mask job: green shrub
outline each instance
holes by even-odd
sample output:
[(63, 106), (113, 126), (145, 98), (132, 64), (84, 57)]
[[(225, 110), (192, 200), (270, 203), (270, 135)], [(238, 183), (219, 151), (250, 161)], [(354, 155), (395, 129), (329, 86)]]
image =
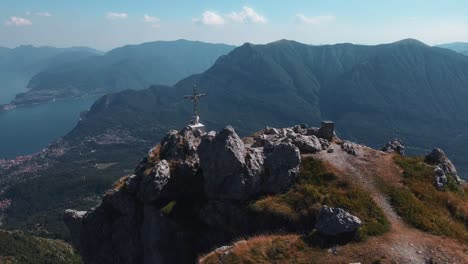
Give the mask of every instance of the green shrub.
[(172, 201), (170, 202), (162, 208), (160, 210), (161, 213), (167, 216), (169, 216), (172, 212), (177, 203), (175, 202), (177, 201)]

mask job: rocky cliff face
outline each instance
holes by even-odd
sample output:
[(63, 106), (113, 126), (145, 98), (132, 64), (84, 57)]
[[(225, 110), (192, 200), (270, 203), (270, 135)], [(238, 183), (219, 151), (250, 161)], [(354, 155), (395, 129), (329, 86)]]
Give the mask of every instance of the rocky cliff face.
[(308, 128), (304, 126), (282, 129), (267, 128), (263, 133), (241, 140), (232, 127), (228, 126), (218, 133), (186, 129), (169, 132), (157, 147), (153, 148), (136, 169), (135, 174), (122, 179), (104, 197), (101, 204), (89, 212), (66, 210), (65, 221), (72, 234), (74, 246), (79, 250), (85, 263), (187, 263), (194, 262), (197, 255), (217, 245), (225, 244), (240, 236), (279, 229), (280, 225), (260, 217), (249, 211), (245, 205), (247, 201), (262, 195), (283, 192), (292, 186), (298, 173), (301, 160), (301, 153), (312, 153), (327, 148), (329, 144), (327, 140), (319, 138), (319, 129)]
[[(328, 206), (323, 202), (340, 203), (320, 194), (320, 189), (315, 189), (311, 184), (299, 187), (297, 194), (306, 193), (305, 200), (299, 199), (297, 203), (315, 204), (323, 198), (322, 208), (317, 208), (316, 217), (309, 218), (303, 230), (301, 225), (288, 224), (281, 218), (251, 210), (249, 203), (259, 198), (280, 195), (296, 187), (302, 159), (311, 155), (338, 157), (347, 155), (352, 159), (361, 156), (365, 159), (369, 148), (332, 137), (331, 141), (324, 138), (323, 130), (302, 125), (281, 129), (270, 128), (244, 139), (240, 138), (230, 125), (218, 132), (205, 132), (185, 128), (180, 131), (170, 131), (158, 146), (154, 147), (136, 168), (134, 174), (123, 178), (115, 184), (113, 189), (106, 193), (98, 206), (90, 211), (66, 210), (65, 221), (72, 235), (72, 243), (79, 251), (85, 263), (194, 263), (200, 254), (207, 252), (217, 246), (225, 245), (239, 238), (280, 231), (300, 233), (309, 232), (312, 225), (321, 235), (337, 237), (355, 233), (363, 225), (369, 225), (369, 220), (363, 220), (341, 208)], [(443, 152), (435, 150), (425, 158), (428, 163), (435, 164), (447, 175), (457, 178), (455, 169)], [(387, 146), (386, 151), (401, 152), (405, 148), (401, 142), (394, 141), (396, 146)], [(346, 181), (340, 181), (336, 188), (348, 189)], [(336, 176), (325, 175), (322, 181), (328, 181)], [(436, 186), (439, 178), (436, 170), (434, 174)], [(394, 155), (379, 151), (380, 155)], [(268, 209), (276, 212), (282, 208)]]

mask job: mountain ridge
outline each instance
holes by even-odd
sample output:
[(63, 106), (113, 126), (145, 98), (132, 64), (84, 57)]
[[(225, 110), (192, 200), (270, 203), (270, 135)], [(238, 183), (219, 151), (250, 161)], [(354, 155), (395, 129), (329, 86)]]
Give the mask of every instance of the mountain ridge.
[(2, 91), (0, 91), (0, 103), (8, 103), (13, 99), (15, 95), (26, 90), (27, 84), (31, 77), (43, 70), (60, 64), (82, 59), (96, 54), (94, 50), (87, 48), (61, 48), (45, 47), (22, 46), (12, 49), (7, 48), (0, 50), (0, 78), (2, 81)]
[[(128, 168), (162, 138), (168, 130), (186, 125), (192, 114), (192, 105), (182, 97), (192, 93), (193, 83), (197, 84), (201, 92), (209, 94), (200, 101), (201, 121), (210, 129), (219, 129), (231, 123), (242, 137), (268, 126), (283, 127), (303, 123), (316, 123), (323, 119), (334, 119), (339, 137), (376, 147), (392, 138), (401, 138), (406, 144), (408, 153), (423, 154), (436, 146), (444, 149), (458, 167), (461, 175), (466, 177), (467, 168), (463, 166), (468, 157), (465, 131), (468, 127), (467, 121), (463, 114), (466, 110), (461, 98), (466, 98), (468, 78), (468, 57), (451, 51), (419, 44), (366, 46), (347, 44), (328, 46), (312, 46), (290, 42), (263, 45), (246, 44), (219, 58), (213, 66), (201, 74), (193, 75), (178, 82), (174, 87), (154, 86), (145, 90), (116, 92), (101, 97), (82, 118), (73, 131), (42, 154), (6, 171), (4, 175), (19, 175), (31, 184), (3, 183), (8, 189), (3, 196), (18, 200), (7, 211), (6, 225), (11, 228), (18, 228), (38, 219), (47, 219), (47, 226), (56, 233), (66, 236), (62, 226), (52, 219), (64, 206), (59, 201), (64, 198), (79, 209), (96, 202), (99, 194), (117, 178), (129, 173)], [(39, 200), (45, 188), (63, 198)], [(34, 169), (34, 174), (20, 173), (22, 166)], [(28, 197), (19, 199), (19, 193), (29, 193)], [(70, 195), (59, 192), (66, 186)], [(47, 164), (46, 168), (35, 168), (39, 164)], [(28, 208), (29, 215), (25, 215), (24, 208)]]
[(211, 66), (215, 59), (231, 50), (233, 46), (222, 44), (213, 44), (195, 41), (179, 40), (175, 41), (161, 41), (151, 42), (135, 45), (129, 45), (117, 48), (99, 56), (94, 56), (81, 61), (69, 63), (48, 69), (33, 76), (28, 85), (29, 90), (25, 93), (18, 95), (12, 103), (15, 105), (26, 104), (33, 102), (44, 102), (60, 98), (77, 97), (88, 94), (97, 94), (128, 89), (142, 89), (154, 84), (171, 84), (182, 78), (202, 71)]
[(444, 48), (452, 50), (460, 53), (464, 51), (468, 50), (468, 43), (462, 42), (452, 42), (454, 43), (450, 43), (438, 45), (436, 47)]

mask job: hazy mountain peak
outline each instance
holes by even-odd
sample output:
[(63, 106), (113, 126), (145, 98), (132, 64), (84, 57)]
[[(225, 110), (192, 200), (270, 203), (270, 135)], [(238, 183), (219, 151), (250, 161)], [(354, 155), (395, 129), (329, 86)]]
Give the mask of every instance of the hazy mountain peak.
[(406, 39), (404, 39), (393, 43), (393, 44), (408, 45), (417, 45), (428, 46), (428, 45), (416, 39), (408, 38)]
[(438, 45), (436, 47), (448, 49), (464, 54), (468, 54), (468, 43), (462, 42), (452, 42), (454, 43), (450, 43)]

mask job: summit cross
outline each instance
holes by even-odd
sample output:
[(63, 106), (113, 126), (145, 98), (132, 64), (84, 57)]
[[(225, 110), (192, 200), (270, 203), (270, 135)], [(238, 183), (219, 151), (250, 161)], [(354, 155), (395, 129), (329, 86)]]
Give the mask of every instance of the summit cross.
[(196, 85), (194, 85), (193, 88), (193, 94), (191, 95), (185, 95), (184, 98), (189, 100), (193, 101), (194, 105), (193, 112), (194, 116), (193, 125), (198, 125), (199, 123), (199, 118), (198, 103), (200, 98), (208, 95), (204, 93), (198, 93), (198, 90)]

